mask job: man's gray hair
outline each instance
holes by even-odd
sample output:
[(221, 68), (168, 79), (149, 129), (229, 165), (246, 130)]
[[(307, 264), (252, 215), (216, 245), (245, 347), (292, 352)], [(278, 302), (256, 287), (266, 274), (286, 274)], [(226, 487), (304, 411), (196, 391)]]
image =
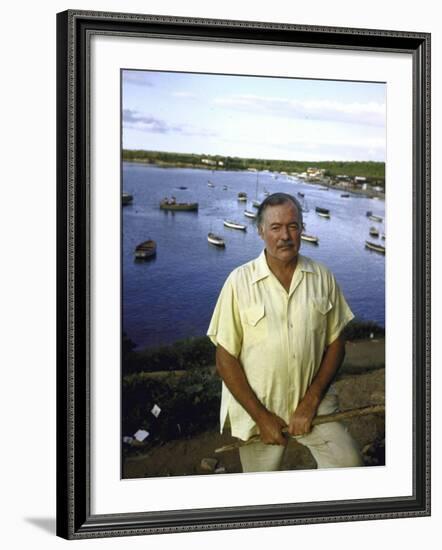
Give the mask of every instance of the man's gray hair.
[(264, 213), (267, 207), (274, 206), (278, 206), (289, 202), (293, 203), (298, 212), (298, 218), (300, 226), (300, 230), (303, 226), (303, 216), (302, 207), (300, 203), (293, 195), (286, 193), (281, 192), (277, 192), (272, 194), (265, 198), (258, 208), (256, 222), (258, 227), (262, 227), (263, 221)]

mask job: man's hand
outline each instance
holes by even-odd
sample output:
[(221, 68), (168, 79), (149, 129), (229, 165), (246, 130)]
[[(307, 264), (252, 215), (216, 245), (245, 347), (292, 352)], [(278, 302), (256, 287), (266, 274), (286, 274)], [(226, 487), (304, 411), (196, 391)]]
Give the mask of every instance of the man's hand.
[(317, 404), (306, 396), (298, 405), (296, 409), (293, 413), (290, 420), (288, 430), (291, 435), (303, 435), (310, 432), (312, 427), (312, 423), (317, 411)]
[(275, 445), (287, 445), (287, 439), (282, 432), (282, 428), (287, 426), (284, 420), (274, 413), (266, 410), (257, 423), (259, 428), (261, 441), (266, 444)]

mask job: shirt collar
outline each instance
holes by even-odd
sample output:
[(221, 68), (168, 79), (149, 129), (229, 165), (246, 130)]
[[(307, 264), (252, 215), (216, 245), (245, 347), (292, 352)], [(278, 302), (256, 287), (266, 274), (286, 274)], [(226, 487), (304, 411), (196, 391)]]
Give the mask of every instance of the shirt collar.
[[(265, 250), (263, 250), (255, 262), (255, 271), (252, 278), (252, 282), (255, 283), (265, 278), (271, 274), (270, 268), (268, 266), (265, 254)], [(297, 270), (314, 273), (314, 270), (311, 265), (310, 259), (298, 253), (298, 261), (296, 269)]]

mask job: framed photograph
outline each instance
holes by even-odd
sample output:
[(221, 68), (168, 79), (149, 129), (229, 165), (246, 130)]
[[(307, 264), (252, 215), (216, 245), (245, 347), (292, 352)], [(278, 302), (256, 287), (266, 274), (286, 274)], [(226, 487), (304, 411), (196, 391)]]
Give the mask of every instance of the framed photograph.
[(425, 33), (307, 26), (68, 10), (57, 15), (57, 184), (58, 188), (57, 481), (57, 535), (70, 539), (423, 516), (430, 513), (430, 35)]

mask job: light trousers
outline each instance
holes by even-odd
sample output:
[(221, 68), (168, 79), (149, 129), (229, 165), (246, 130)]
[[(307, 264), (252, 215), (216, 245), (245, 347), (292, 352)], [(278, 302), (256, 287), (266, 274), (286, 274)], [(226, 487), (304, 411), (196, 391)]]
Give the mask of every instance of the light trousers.
[[(308, 447), (319, 468), (337, 468), (363, 466), (362, 458), (356, 443), (344, 425), (338, 421), (316, 425), (308, 434), (294, 437), (298, 442)], [(259, 441), (239, 448), (240, 458), (243, 472), (260, 472), (280, 470), (287, 446), (275, 445), (266, 445)], [(333, 391), (329, 391), (322, 401), (317, 412), (319, 416), (333, 413), (338, 410), (338, 403), (336, 395)]]

